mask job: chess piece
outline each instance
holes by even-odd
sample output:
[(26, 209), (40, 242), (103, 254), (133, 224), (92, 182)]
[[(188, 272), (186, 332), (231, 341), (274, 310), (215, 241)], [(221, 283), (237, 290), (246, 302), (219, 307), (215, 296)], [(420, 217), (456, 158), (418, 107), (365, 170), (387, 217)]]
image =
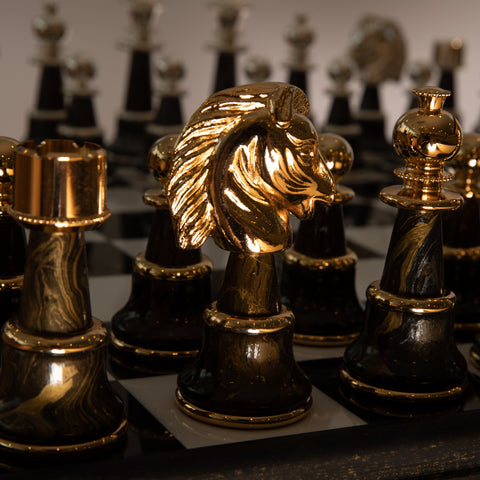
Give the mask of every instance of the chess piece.
[(23, 275), (25, 266), (26, 250), (26, 242), (24, 230), (7, 212), (7, 208), (13, 203), (13, 188), (15, 153), (15, 147), (19, 144), (16, 140), (6, 137), (0, 137), (0, 257), (0, 324), (4, 323), (18, 310), (23, 283)]
[(453, 333), (455, 295), (444, 288), (443, 269), (441, 212), (458, 208), (464, 202), (460, 194), (442, 189), (442, 183), (453, 177), (443, 169), (445, 161), (455, 155), (462, 141), (462, 132), (459, 124), (451, 114), (441, 109), (448, 92), (434, 87), (426, 87), (416, 91), (420, 108), (406, 112), (397, 122), (393, 134), (393, 143), (397, 153), (406, 161), (406, 166), (394, 171), (403, 181), (403, 185), (387, 187), (380, 194), (382, 201), (398, 209), (381, 280), (373, 282), (367, 290), (366, 323), (358, 338), (346, 348), (340, 374), (344, 393), (351, 401), (365, 408), (393, 415), (414, 415), (431, 413), (438, 409), (455, 408), (465, 394), (468, 380), (465, 360), (457, 349)]
[[(357, 167), (368, 167), (378, 171), (391, 173), (394, 156), (391, 146), (385, 137), (385, 118), (380, 102), (379, 89), (381, 84), (389, 79), (398, 80), (405, 60), (405, 43), (401, 32), (398, 26), (390, 20), (370, 15), (361, 20), (351, 38), (350, 56), (358, 68), (364, 87), (360, 108), (357, 115), (361, 130), (360, 143), (356, 161)], [(376, 196), (377, 192), (372, 192)]]
[[(281, 305), (273, 252), (280, 252), (291, 245), (291, 232), (288, 211), (301, 218), (312, 213), (315, 201), (332, 202), (334, 186), (330, 172), (319, 154), (315, 129), (307, 117), (308, 101), (303, 92), (294, 86), (272, 81), (225, 90), (213, 95), (200, 107), (187, 124), (175, 147), (175, 156), (167, 186), (167, 192), (180, 246), (184, 248), (199, 248), (211, 233), (218, 246), (231, 252), (218, 300), (205, 310), (203, 344), (199, 354), (178, 376), (177, 403), (185, 413), (202, 421), (232, 427), (264, 428), (290, 423), (297, 420), (307, 413), (311, 404), (311, 383), (294, 362), (292, 343), (294, 318), (292, 312)], [(185, 178), (190, 179), (186, 189)]]
[(456, 176), (454, 183), (448, 187), (463, 196), (464, 200), (463, 206), (454, 212), (446, 212), (443, 216), (444, 246), (443, 252), (445, 268), (445, 284), (448, 289), (453, 291), (456, 295), (455, 314), (455, 327), (457, 339), (472, 340), (475, 332), (480, 332), (480, 287), (477, 276), (480, 272), (480, 223), (478, 178), (480, 174), (480, 165), (476, 165), (480, 157), (480, 135), (472, 133), (465, 133), (463, 139), (463, 143), (455, 157), (449, 162), (455, 170)]
[(107, 331), (101, 322), (91, 316), (83, 231), (94, 228), (103, 222), (110, 214), (104, 205), (106, 165), (104, 150), (93, 144), (86, 144), (80, 148), (73, 142), (64, 140), (47, 140), (36, 146), (32, 141), (17, 146), (13, 207), (8, 212), (30, 230), (22, 296), (18, 315), (4, 324), (2, 331), (0, 386), (0, 449), (16, 453), (42, 457), (87, 453), (117, 447), (127, 431), (123, 406), (107, 380), (105, 366)]
[(458, 67), (461, 66), (463, 57), (463, 43), (461, 39), (457, 38), (450, 39), (452, 40), (438, 42), (435, 44), (434, 57), (435, 63), (440, 69), (440, 77), (438, 86), (443, 89), (449, 90), (452, 93), (445, 103), (445, 109), (451, 112), (454, 116), (458, 118), (458, 113), (456, 110), (456, 103), (455, 72)]
[(149, 163), (155, 177), (160, 182), (160, 189), (148, 190), (143, 197), (145, 203), (156, 208), (154, 219), (146, 250), (135, 257), (131, 296), (126, 305), (112, 318), (111, 343), (111, 352), (113, 360), (119, 365), (146, 372), (160, 372), (177, 367), (197, 354), (201, 344), (203, 310), (211, 300), (210, 285), (210, 277), (212, 265), (208, 257), (202, 255), (199, 249), (185, 250), (178, 248), (164, 188), (168, 171), (171, 163), (176, 136), (166, 136), (156, 142), (151, 148)]
[(238, 43), (238, 33), (237, 26), (244, 10), (243, 0), (217, 0), (213, 3), (218, 9), (218, 17), (219, 27), (217, 31), (217, 39), (212, 47), (218, 52), (214, 86), (213, 92), (236, 86), (236, 55), (245, 48)]
[(108, 149), (109, 157), (109, 167), (114, 174), (116, 167), (134, 167), (146, 170), (145, 160), (148, 152), (146, 146), (146, 126), (154, 120), (154, 114), (152, 110), (152, 94), (150, 64), (150, 56), (152, 51), (159, 47), (151, 41), (151, 25), (156, 0), (130, 0), (130, 13), (132, 17), (133, 35), (120, 45), (130, 50), (131, 59), (125, 107), (119, 114), (117, 122), (117, 132), (114, 140)]
[(62, 60), (59, 55), (59, 43), (65, 32), (65, 24), (58, 14), (56, 5), (52, 3), (47, 3), (42, 14), (33, 19), (33, 28), (40, 41), (40, 52), (33, 60), (41, 66), (41, 76), (36, 107), (30, 114), (27, 138), (39, 144), (44, 138), (57, 138), (57, 127), (60, 122), (65, 121), (67, 113), (64, 104), (62, 70)]
[(162, 81), (163, 85), (160, 90), (160, 102), (153, 121), (146, 126), (146, 143), (145, 148), (148, 152), (155, 141), (167, 135), (178, 135), (183, 129), (184, 123), (182, 111), (181, 98), (184, 92), (179, 88), (178, 84), (184, 75), (184, 66), (180, 61), (167, 57), (161, 57), (157, 63), (157, 70)]
[(291, 46), (290, 53), (290, 58), (287, 64), (289, 71), (289, 78), (288, 83), (296, 86), (302, 90), (308, 95), (307, 80), (307, 74), (311, 67), (308, 61), (308, 50), (314, 39), (314, 31), (308, 24), (306, 15), (300, 14), (296, 16), (294, 24), (287, 30), (286, 39)]
[(270, 65), (266, 59), (259, 57), (252, 57), (247, 60), (245, 67), (245, 73), (249, 79), (250, 83), (259, 83), (267, 80), (271, 73), (271, 69)]
[(343, 219), (343, 204), (353, 198), (354, 194), (350, 188), (338, 184), (339, 180), (350, 171), (353, 160), (353, 152), (347, 141), (337, 135), (325, 133), (319, 136), (319, 149), (327, 163), (336, 182), (336, 190), (334, 203), (330, 205), (316, 204), (312, 219), (301, 220), (293, 248), (285, 251), (284, 255), (281, 287), (282, 301), (295, 314), (295, 326), (294, 343), (317, 346), (335, 346), (348, 344), (357, 336), (363, 324), (364, 315), (357, 298), (355, 287), (356, 254), (346, 247)]
[(429, 80), (431, 76), (431, 66), (423, 62), (416, 62), (411, 64), (409, 69), (410, 77), (412, 81), (412, 88), (408, 91), (410, 99), (409, 108), (410, 109), (416, 108), (418, 103), (416, 95), (412, 93), (414, 89), (419, 89), (427, 85)]
[(59, 138), (74, 140), (77, 144), (81, 145), (85, 142), (91, 142), (99, 144), (103, 144), (103, 137), (101, 129), (97, 126), (96, 121), (93, 103), (93, 97), (95, 93), (88, 84), (90, 80), (95, 74), (95, 67), (92, 61), (88, 58), (78, 54), (66, 58), (64, 64), (65, 69), (72, 80), (73, 84), (68, 92), (71, 98), (67, 110), (67, 117), (65, 121), (59, 124), (57, 129)]

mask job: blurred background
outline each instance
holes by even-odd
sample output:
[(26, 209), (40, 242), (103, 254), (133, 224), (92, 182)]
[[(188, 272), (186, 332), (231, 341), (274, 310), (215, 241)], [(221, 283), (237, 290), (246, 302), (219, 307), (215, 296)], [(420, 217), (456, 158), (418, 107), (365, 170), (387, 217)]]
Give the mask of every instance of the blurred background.
[[(327, 91), (331, 84), (326, 68), (333, 59), (348, 52), (350, 38), (358, 22), (363, 16), (373, 13), (395, 20), (403, 32), (407, 45), (407, 61), (399, 82), (387, 81), (380, 89), (381, 100), (386, 117), (387, 139), (397, 118), (408, 108), (411, 82), (408, 73), (408, 65), (416, 61), (432, 62), (435, 41), (459, 37), (464, 41), (463, 64), (456, 73), (456, 102), (464, 131), (472, 130), (480, 115), (480, 63), (479, 59), (480, 35), (477, 23), (480, 11), (479, 0), (459, 0), (452, 2), (429, 0), (371, 0), (367, 2), (351, 0), (249, 0), (239, 27), (239, 42), (246, 48), (236, 57), (239, 83), (247, 83), (244, 67), (248, 58), (259, 55), (268, 59), (272, 69), (270, 80), (286, 81), (288, 77), (287, 61), (290, 53), (285, 35), (298, 13), (307, 14), (308, 22), (315, 32), (315, 39), (309, 51), (309, 60), (312, 66), (307, 83), (312, 111), (317, 124), (324, 123), (330, 104)], [(66, 24), (67, 31), (61, 43), (63, 56), (80, 53), (90, 56), (98, 69), (92, 83), (96, 90), (95, 105), (98, 123), (104, 131), (108, 143), (114, 134), (116, 116), (125, 104), (129, 57), (128, 51), (119, 47), (119, 43), (128, 37), (130, 26), (127, 0), (57, 0), (56, 4)], [(164, 0), (159, 3), (154, 20), (154, 39), (162, 47), (152, 55), (153, 84), (157, 85), (158, 77), (154, 67), (156, 59), (165, 54), (176, 57), (184, 63), (186, 73), (181, 85), (185, 92), (183, 99), (184, 115), (187, 119), (212, 91), (217, 53), (208, 46), (214, 44), (217, 25), (217, 10), (210, 0)], [(42, 11), (45, 2), (30, 0), (1, 0), (0, 5), (0, 134), (23, 140), (26, 133), (28, 112), (34, 108), (39, 82), (39, 67), (31, 60), (38, 52), (38, 41), (32, 29), (32, 19)], [(352, 111), (357, 109), (362, 87), (356, 75), (350, 82)], [(430, 84), (438, 81), (438, 71), (434, 70)]]

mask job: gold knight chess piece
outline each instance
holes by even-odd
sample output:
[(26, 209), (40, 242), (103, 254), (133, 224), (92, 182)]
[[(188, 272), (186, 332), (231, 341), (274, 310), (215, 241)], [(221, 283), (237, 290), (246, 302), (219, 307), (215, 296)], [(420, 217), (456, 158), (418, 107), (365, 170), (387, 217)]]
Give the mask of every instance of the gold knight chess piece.
[(8, 213), (30, 230), (22, 296), (18, 314), (3, 325), (1, 342), (0, 401), (0, 450), (31, 456), (68, 456), (72, 454), (90, 453), (115, 447), (124, 439), (127, 425), (122, 404), (107, 380), (105, 364), (108, 334), (104, 325), (91, 315), (83, 231), (99, 226), (111, 214), (105, 206), (106, 152), (97, 145), (86, 143), (82, 148), (68, 140), (46, 140), (37, 146), (31, 141), (17, 146), (13, 203)]
[(312, 215), (315, 201), (332, 202), (334, 195), (334, 180), (318, 150), (317, 135), (311, 122), (306, 116), (309, 108), (307, 98), (301, 90), (289, 84), (268, 82), (224, 90), (209, 97), (191, 118), (177, 141), (174, 160), (167, 185), (167, 194), (181, 248), (199, 248), (211, 234), (219, 247), (231, 251), (218, 301), (207, 307), (204, 318), (204, 340), (199, 356), (180, 372), (176, 397), (180, 408), (187, 414), (202, 421), (237, 428), (266, 428), (294, 422), (307, 413), (311, 405), (311, 383), (295, 363), (292, 346), (294, 318), (292, 312), (281, 305), (273, 254), (289, 247), (292, 240), (289, 212), (300, 218)]
[(442, 110), (443, 102), (450, 92), (434, 87), (425, 87), (414, 91), (418, 97), (419, 108), (403, 114), (394, 126), (393, 141), (396, 152), (405, 160), (406, 166), (395, 170), (396, 175), (403, 180), (403, 185), (385, 187), (380, 194), (382, 201), (398, 209), (381, 280), (373, 282), (367, 289), (366, 324), (358, 338), (346, 348), (340, 375), (345, 396), (354, 403), (370, 410), (392, 415), (416, 416), (447, 408), (457, 408), (466, 392), (468, 380), (465, 360), (456, 347), (453, 332), (455, 295), (444, 287), (441, 212), (457, 209), (463, 202), (462, 196), (443, 188), (442, 184), (452, 178), (452, 174), (444, 171), (444, 162), (454, 156), (462, 142), (462, 130), (455, 118), (449, 113)]

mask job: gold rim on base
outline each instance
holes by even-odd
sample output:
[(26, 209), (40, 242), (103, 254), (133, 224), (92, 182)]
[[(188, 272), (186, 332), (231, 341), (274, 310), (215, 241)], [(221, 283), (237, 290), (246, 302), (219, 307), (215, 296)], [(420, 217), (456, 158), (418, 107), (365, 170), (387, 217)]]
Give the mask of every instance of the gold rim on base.
[(293, 340), (295, 344), (307, 346), (335, 347), (340, 346), (345, 346), (351, 343), (359, 334), (358, 332), (354, 333), (339, 335), (310, 335), (298, 333), (294, 333)]
[(119, 351), (152, 359), (158, 358), (161, 359), (186, 359), (195, 357), (198, 353), (198, 350), (175, 351), (150, 349), (143, 347), (129, 344), (115, 336), (113, 332), (110, 332), (110, 338), (112, 346)]
[(18, 442), (6, 439), (0, 438), (0, 448), (31, 455), (63, 455), (75, 453), (90, 452), (94, 450), (99, 450), (108, 448), (114, 445), (123, 439), (127, 432), (128, 422), (124, 419), (116, 430), (112, 433), (106, 436), (94, 440), (74, 444), (58, 445), (38, 445)]
[(467, 381), (466, 378), (462, 385), (451, 388), (443, 391), (431, 392), (405, 392), (386, 389), (367, 384), (353, 377), (341, 366), (340, 371), (341, 380), (355, 390), (361, 393), (376, 396), (384, 399), (396, 401), (416, 401), (423, 402), (447, 400), (452, 400), (460, 397), (465, 393), (467, 386)]
[(176, 400), (179, 407), (184, 413), (193, 418), (200, 421), (218, 426), (241, 429), (258, 429), (275, 428), (285, 426), (300, 420), (307, 414), (312, 405), (312, 401), (311, 396), (308, 397), (303, 406), (282, 414), (263, 416), (240, 416), (210, 411), (206, 410), (191, 403), (184, 398), (179, 389), (176, 389)]
[(479, 332), (480, 330), (480, 323), (473, 323), (475, 322), (470, 323), (464, 322), (466, 323), (457, 323), (457, 321), (454, 325), (454, 329), (457, 331), (462, 332)]

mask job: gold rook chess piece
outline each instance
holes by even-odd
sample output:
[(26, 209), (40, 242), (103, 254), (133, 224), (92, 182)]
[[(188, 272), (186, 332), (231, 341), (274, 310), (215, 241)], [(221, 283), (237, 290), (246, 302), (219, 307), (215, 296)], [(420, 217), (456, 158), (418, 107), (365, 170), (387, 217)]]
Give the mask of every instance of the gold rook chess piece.
[(339, 184), (340, 179), (350, 171), (353, 161), (353, 152), (348, 142), (338, 135), (326, 133), (319, 136), (319, 148), (335, 180), (336, 190), (334, 203), (330, 205), (316, 204), (313, 218), (300, 221), (294, 247), (285, 251), (281, 284), (282, 300), (295, 314), (294, 343), (317, 346), (332, 346), (348, 344), (357, 336), (364, 322), (364, 314), (358, 301), (355, 289), (355, 272), (357, 261), (356, 253), (346, 247), (343, 219), (343, 204), (354, 198), (354, 192), (349, 188)]
[(13, 197), (14, 165), (16, 152), (17, 141), (8, 137), (0, 137), (0, 257), (0, 324), (2, 324), (12, 316), (18, 309), (22, 289), (26, 255), (26, 242), (24, 230), (7, 212), (8, 207), (12, 205)]
[(197, 354), (201, 344), (203, 310), (211, 302), (210, 279), (213, 265), (207, 256), (202, 255), (200, 249), (188, 250), (181, 249), (177, 245), (165, 190), (167, 175), (173, 159), (174, 147), (177, 136), (166, 136), (156, 141), (150, 151), (149, 160), (150, 168), (160, 185), (159, 189), (148, 190), (143, 197), (145, 203), (156, 209), (146, 250), (135, 257), (132, 281), (132, 291), (127, 304), (112, 318), (111, 347), (112, 358), (116, 364), (132, 369), (153, 372), (166, 371), (170, 369), (176, 369)]
[(281, 305), (273, 254), (290, 247), (292, 235), (288, 212), (303, 218), (313, 213), (315, 201), (332, 202), (334, 193), (334, 180), (319, 152), (316, 132), (307, 117), (308, 101), (303, 92), (292, 85), (268, 82), (224, 90), (208, 98), (187, 123), (176, 144), (174, 160), (167, 185), (167, 192), (180, 246), (184, 248), (199, 248), (211, 234), (219, 247), (231, 251), (218, 301), (207, 307), (204, 317), (204, 340), (198, 357), (182, 370), (178, 378), (177, 401), (184, 413), (202, 421), (236, 428), (266, 428), (294, 422), (308, 412), (311, 404), (311, 384), (295, 363), (292, 346), (294, 318), (292, 312)]
[(456, 211), (445, 213), (443, 217), (444, 247), (443, 251), (445, 266), (445, 286), (456, 294), (455, 316), (455, 332), (458, 340), (473, 340), (475, 332), (480, 332), (480, 285), (478, 281), (480, 270), (480, 224), (479, 199), (480, 195), (478, 184), (480, 173), (480, 134), (466, 133), (463, 138), (463, 143), (458, 152), (449, 163), (454, 169), (456, 173), (455, 182), (447, 187), (460, 194), (464, 197), (464, 205)]
[(91, 452), (116, 446), (124, 437), (126, 426), (123, 406), (106, 378), (105, 360), (107, 331), (101, 322), (91, 315), (83, 231), (99, 226), (111, 214), (105, 207), (105, 151), (96, 145), (87, 143), (81, 148), (71, 141), (47, 140), (37, 146), (31, 141), (17, 146), (13, 205), (8, 212), (19, 222), (30, 229), (22, 297), (18, 314), (4, 325), (2, 332), (0, 387), (0, 447), (11, 452), (29, 455), (67, 455)]
[(444, 288), (443, 269), (441, 212), (454, 210), (463, 204), (462, 195), (442, 189), (442, 183), (452, 178), (451, 174), (444, 172), (444, 163), (456, 153), (462, 141), (461, 127), (451, 114), (442, 110), (443, 102), (450, 92), (434, 87), (415, 90), (420, 108), (406, 112), (397, 122), (393, 134), (393, 143), (397, 153), (405, 160), (406, 166), (394, 171), (403, 181), (403, 185), (386, 187), (380, 192), (380, 198), (386, 203), (399, 209), (393, 230), (381, 280), (372, 283), (367, 290), (366, 323), (358, 338), (346, 350), (340, 372), (344, 393), (352, 402), (371, 410), (393, 415), (413, 415), (429, 413), (437, 409), (456, 408), (467, 388), (467, 373), (465, 361), (456, 346), (453, 333), (455, 295)]

